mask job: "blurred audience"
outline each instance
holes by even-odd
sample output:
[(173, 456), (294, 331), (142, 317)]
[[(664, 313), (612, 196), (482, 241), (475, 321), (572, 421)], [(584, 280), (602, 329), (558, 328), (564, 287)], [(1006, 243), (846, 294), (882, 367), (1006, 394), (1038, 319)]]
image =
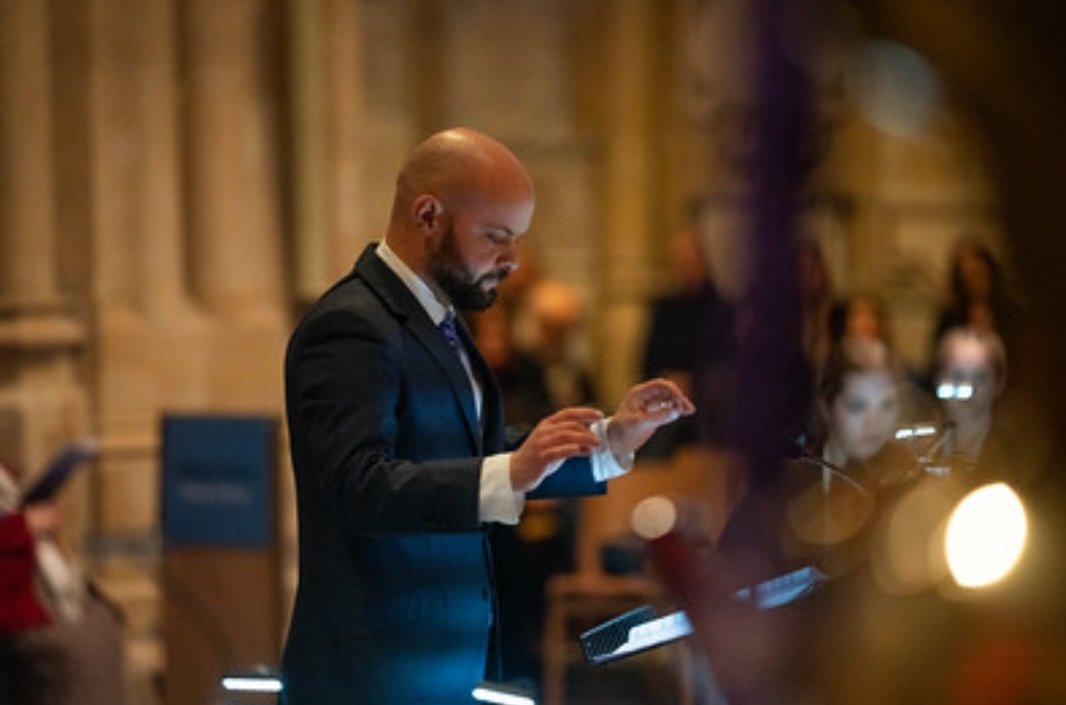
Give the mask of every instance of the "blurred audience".
[(15, 705), (121, 705), (124, 701), (122, 622), (116, 608), (99, 594), (61, 547), (62, 510), (50, 499), (23, 506), (15, 472), (0, 464), (0, 703)]
[[(732, 576), (736, 585), (751, 585), (805, 567), (814, 567), (828, 576), (825, 584), (809, 595), (767, 612), (759, 627), (774, 635), (775, 652), (766, 658), (766, 690), (781, 702), (842, 702), (836, 689), (862, 675), (848, 670), (867, 667), (868, 644), (862, 641), (866, 623), (855, 614), (869, 590), (869, 549), (885, 511), (914, 478), (918, 467), (914, 455), (894, 438), (906, 399), (901, 393), (902, 371), (892, 351), (881, 341), (847, 337), (828, 352), (816, 397), (817, 429), (806, 448), (796, 450), (798, 457), (786, 463), (772, 485), (750, 487), (734, 510), (716, 545), (720, 571)], [(864, 691), (863, 702), (882, 702)]]
[(737, 506), (719, 541), (723, 552), (739, 551), (731, 558), (740, 565), (750, 563), (743, 552), (754, 547), (753, 555), (768, 562), (746, 576), (747, 580), (763, 579), (806, 565), (815, 565), (833, 576), (851, 571), (862, 554), (860, 537), (864, 535), (879, 504), (892, 497), (916, 473), (916, 456), (895, 440), (895, 432), (903, 411), (902, 372), (891, 351), (880, 341), (846, 339), (830, 351), (817, 395), (815, 416), (805, 448), (797, 448), (797, 458), (784, 466), (776, 483), (766, 488), (752, 487)]

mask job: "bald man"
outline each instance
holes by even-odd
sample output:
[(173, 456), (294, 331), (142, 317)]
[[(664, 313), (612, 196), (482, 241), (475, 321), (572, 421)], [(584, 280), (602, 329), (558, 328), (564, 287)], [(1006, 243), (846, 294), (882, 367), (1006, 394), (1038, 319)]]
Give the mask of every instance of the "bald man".
[(351, 272), (320, 298), (300, 323), (290, 340), (286, 360), (286, 402), (298, 502), (300, 579), (282, 666), (288, 705), (467, 703), (474, 686), (485, 679), (494, 601), (485, 527), (494, 522), (517, 523), (527, 495), (583, 494), (598, 491), (605, 480), (626, 470), (635, 451), (656, 428), (694, 410), (688, 399), (671, 383), (657, 379), (631, 388), (609, 421), (595, 408), (567, 408), (541, 421), (514, 452), (506, 452), (499, 390), (460, 319), (451, 333), (443, 329), (458, 310), (483, 310), (493, 302), (499, 284), (516, 268), (516, 240), (529, 228), (534, 206), (533, 182), (519, 160), (501, 143), (470, 129), (452, 129), (436, 134), (417, 146), (399, 175), (385, 241), (367, 247)]

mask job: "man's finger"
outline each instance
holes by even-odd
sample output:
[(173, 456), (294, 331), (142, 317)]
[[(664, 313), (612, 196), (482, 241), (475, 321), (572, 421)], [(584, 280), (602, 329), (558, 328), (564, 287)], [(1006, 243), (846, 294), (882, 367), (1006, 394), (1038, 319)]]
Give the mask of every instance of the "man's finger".
[(542, 449), (540, 456), (543, 462), (548, 463), (565, 460), (572, 457), (587, 456), (592, 453), (592, 447), (581, 443), (562, 443), (564, 444), (553, 445), (549, 448)]
[(678, 416), (694, 413), (695, 409), (694, 405), (686, 398), (662, 397), (658, 397), (646, 401), (642, 406), (642, 410), (648, 414), (669, 416), (672, 412), (675, 418)]
[(597, 409), (589, 407), (569, 407), (556, 412), (545, 419), (545, 421), (558, 422), (575, 422), (586, 426), (603, 418), (604, 416), (603, 412)]

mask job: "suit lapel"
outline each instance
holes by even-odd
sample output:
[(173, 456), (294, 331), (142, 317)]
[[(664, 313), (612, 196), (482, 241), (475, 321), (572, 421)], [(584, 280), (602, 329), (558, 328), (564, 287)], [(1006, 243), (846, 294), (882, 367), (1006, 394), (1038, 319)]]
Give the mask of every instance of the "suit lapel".
[[(411, 317), (408, 322), (408, 329), (431, 354), (444, 372), (456, 401), (460, 407), (469, 434), (478, 454), (483, 453), (483, 446), (481, 428), (477, 415), (471, 382), (457, 352), (452, 348), (443, 335), (432, 323), (425, 312), (419, 307), (419, 315)], [(467, 352), (472, 361), (476, 353)]]
[(460, 317), (458, 328), (459, 335), (468, 353), (473, 370), (481, 384), (482, 396), (481, 423), (485, 449), (490, 453), (501, 452), (504, 448), (504, 420), (502, 406), (502, 396), (494, 375), (477, 348), (464, 321)]
[[(433, 324), (427, 313), (410, 290), (375, 253), (376, 244), (371, 244), (366, 248), (356, 264), (355, 271), (378, 296), (384, 305), (427, 351), (437, 364), (447, 381), (463, 419), (470, 441), (478, 454), (483, 454), (484, 448), (481, 427), (478, 421), (470, 381), (457, 353), (452, 349), (442, 333)], [(460, 326), (464, 342), (473, 365), (478, 369), (477, 364), (487, 367), (466, 333), (465, 327)]]

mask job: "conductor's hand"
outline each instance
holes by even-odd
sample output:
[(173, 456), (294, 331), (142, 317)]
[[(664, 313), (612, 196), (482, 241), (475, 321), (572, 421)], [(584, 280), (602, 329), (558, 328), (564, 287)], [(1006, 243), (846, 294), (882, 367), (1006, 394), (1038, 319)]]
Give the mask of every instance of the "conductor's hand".
[(604, 415), (594, 408), (574, 407), (559, 411), (540, 421), (512, 455), (510, 463), (510, 476), (513, 490), (522, 494), (534, 489), (548, 476), (557, 470), (566, 459), (577, 456), (588, 456), (599, 443), (599, 438), (589, 429), (590, 425), (601, 419)]
[(608, 443), (613, 454), (617, 457), (630, 456), (638, 450), (659, 427), (695, 412), (695, 406), (674, 382), (659, 378), (637, 384), (629, 389), (617, 408), (607, 428)]

